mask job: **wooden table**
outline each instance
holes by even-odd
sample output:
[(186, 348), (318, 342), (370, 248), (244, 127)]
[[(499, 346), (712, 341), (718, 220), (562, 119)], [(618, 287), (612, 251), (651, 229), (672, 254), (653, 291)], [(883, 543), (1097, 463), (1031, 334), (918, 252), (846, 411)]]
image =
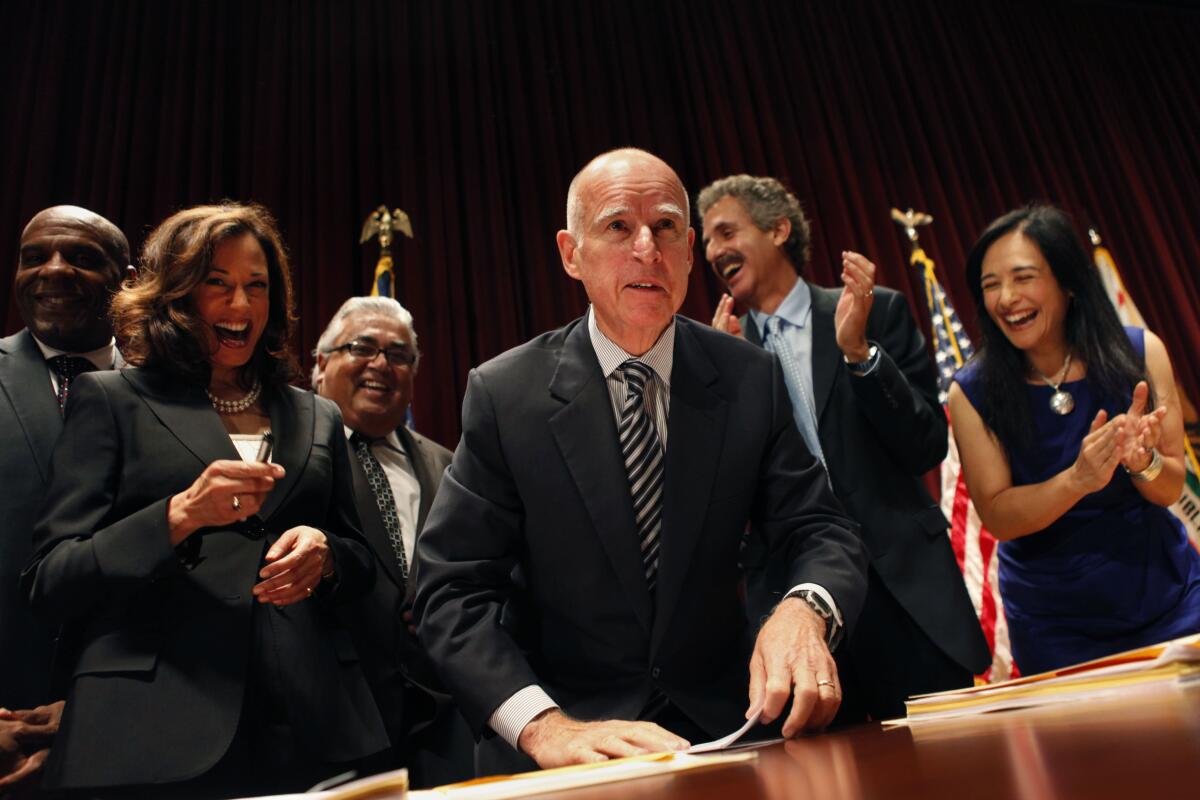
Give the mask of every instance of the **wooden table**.
[(1063, 798), (1154, 800), (1161, 798), (1200, 798), (1200, 687), (1181, 689), (1159, 687), (1130, 694), (1117, 699), (992, 714), (970, 719), (921, 724), (884, 731), (877, 722), (759, 749), (758, 763), (647, 779), (539, 796), (548, 800), (779, 800), (883, 798), (1020, 798), (1024, 800)]

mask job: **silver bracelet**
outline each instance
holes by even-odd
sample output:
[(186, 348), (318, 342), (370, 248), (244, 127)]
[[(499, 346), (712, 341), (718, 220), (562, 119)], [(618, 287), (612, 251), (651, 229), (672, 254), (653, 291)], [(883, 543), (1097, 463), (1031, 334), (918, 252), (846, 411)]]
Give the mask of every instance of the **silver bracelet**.
[(1156, 479), (1163, 470), (1164, 462), (1157, 449), (1151, 448), (1151, 454), (1152, 458), (1150, 464), (1144, 469), (1136, 472), (1124, 467), (1132, 480), (1140, 482), (1150, 482)]

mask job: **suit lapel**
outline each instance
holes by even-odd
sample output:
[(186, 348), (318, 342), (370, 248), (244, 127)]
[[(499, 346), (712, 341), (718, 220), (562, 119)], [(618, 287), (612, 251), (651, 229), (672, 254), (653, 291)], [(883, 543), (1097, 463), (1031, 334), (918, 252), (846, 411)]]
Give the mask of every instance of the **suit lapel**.
[(63, 423), (43, 356), (32, 336), (26, 329), (3, 341), (4, 345), (12, 347), (6, 356), (0, 357), (0, 386), (7, 394), (25, 434), (37, 468), (44, 482), (47, 478), (50, 459), (54, 444), (61, 432)]
[(812, 333), (813, 388), (818, 424), (830, 398), (842, 357), (841, 352), (837, 345), (834, 316), (840, 292), (836, 290), (829, 290), (810, 284), (812, 303), (811, 325)]
[(286, 499), (298, 481), (307, 464), (314, 440), (315, 412), (315, 397), (312, 393), (292, 390), (285, 386), (269, 392), (271, 428), (274, 439), (272, 462), (284, 467), (286, 474), (268, 495), (258, 515), (265, 522)]
[[(164, 374), (137, 369), (126, 369), (120, 373), (173, 436), (205, 467), (219, 459), (240, 460), (240, 456), (203, 390), (197, 387), (179, 384)], [(275, 442), (272, 461), (283, 466), (286, 471), (285, 477), (276, 483), (257, 516), (265, 522), (287, 497), (306, 465), (313, 441), (314, 410), (312, 394), (283, 390), (264, 391), (270, 398), (271, 428)]]
[(657, 585), (657, 611), (651, 645), (651, 654), (657, 650), (677, 608), (691, 559), (704, 523), (707, 505), (702, 499), (710, 496), (719, 462), (726, 420), (727, 402), (709, 388), (719, 379), (719, 373), (686, 323), (681, 320), (677, 323), (671, 382), (665, 474), (662, 536)]
[(238, 454), (202, 388), (176, 382), (166, 374), (138, 369), (125, 369), (121, 374), (165, 427), (204, 467), (218, 459), (239, 459)]
[(425, 520), (433, 499), (434, 489), (438, 482), (428, 461), (425, 452), (418, 444), (416, 436), (403, 425), (396, 432), (408, 456), (420, 489), (418, 516), (416, 523), (417, 532), (423, 530)]
[(630, 599), (639, 620), (648, 633), (651, 629), (652, 608), (636, 538), (632, 500), (617, 437), (616, 426), (608, 390), (589, 337), (586, 320), (580, 320), (568, 334), (559, 356), (559, 362), (549, 387), (550, 393), (565, 405), (549, 419), (552, 434), (610, 560), (626, 597)]

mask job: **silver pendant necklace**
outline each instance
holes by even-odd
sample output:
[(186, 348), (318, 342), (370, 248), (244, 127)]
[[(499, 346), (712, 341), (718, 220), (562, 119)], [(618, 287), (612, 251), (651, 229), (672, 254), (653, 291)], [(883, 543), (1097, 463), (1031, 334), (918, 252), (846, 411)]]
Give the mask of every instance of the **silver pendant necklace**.
[(1065, 416), (1071, 412), (1075, 405), (1073, 396), (1068, 392), (1060, 388), (1065, 381), (1071, 364), (1071, 354), (1068, 353), (1061, 375), (1057, 383), (1053, 381), (1038, 370), (1035, 365), (1034, 370), (1043, 381), (1054, 390), (1049, 401), (1049, 406), (1054, 413)]

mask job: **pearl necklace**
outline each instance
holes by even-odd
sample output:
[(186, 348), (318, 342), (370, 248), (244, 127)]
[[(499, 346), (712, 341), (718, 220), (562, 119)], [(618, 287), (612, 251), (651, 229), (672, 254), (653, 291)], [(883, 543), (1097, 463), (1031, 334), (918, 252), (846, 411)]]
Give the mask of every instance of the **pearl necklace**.
[(225, 400), (216, 396), (210, 391), (206, 389), (206, 394), (219, 415), (233, 415), (241, 413), (253, 406), (261, 394), (261, 382), (256, 378), (251, 388), (242, 398), (235, 400)]

